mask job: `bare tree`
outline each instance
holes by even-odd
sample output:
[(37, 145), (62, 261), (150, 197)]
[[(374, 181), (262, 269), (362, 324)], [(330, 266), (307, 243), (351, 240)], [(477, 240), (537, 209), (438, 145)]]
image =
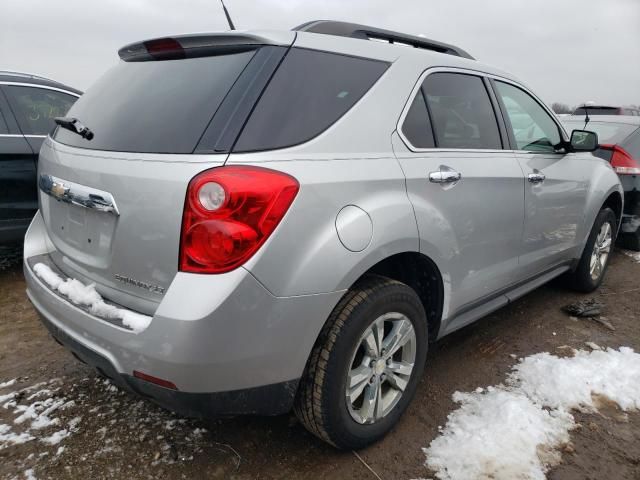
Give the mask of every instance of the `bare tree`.
[(557, 114), (565, 114), (572, 113), (573, 109), (567, 105), (559, 102), (554, 102), (552, 105), (552, 110)]

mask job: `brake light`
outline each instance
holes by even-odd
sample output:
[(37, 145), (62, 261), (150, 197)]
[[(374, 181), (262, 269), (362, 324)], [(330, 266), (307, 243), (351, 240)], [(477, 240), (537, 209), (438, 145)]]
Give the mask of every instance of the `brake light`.
[(180, 43), (176, 39), (170, 38), (163, 38), (159, 39), (156, 39), (143, 42), (143, 44), (149, 54), (156, 59), (181, 59), (186, 57), (184, 49)]
[(600, 148), (612, 151), (612, 156), (610, 162), (612, 166), (619, 175), (636, 175), (640, 174), (640, 163), (635, 159), (624, 149), (617, 145), (601, 145)]
[(183, 215), (179, 259), (179, 269), (184, 272), (203, 273), (222, 273), (230, 271), (245, 263), (260, 247), (275, 229), (286, 213), (298, 192), (299, 184), (294, 178), (284, 173), (260, 167), (248, 166), (223, 166), (202, 172), (192, 179), (188, 186)]

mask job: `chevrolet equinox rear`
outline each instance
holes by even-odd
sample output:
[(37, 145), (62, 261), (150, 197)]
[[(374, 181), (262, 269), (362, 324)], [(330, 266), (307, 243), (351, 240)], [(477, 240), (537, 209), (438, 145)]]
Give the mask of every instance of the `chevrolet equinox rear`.
[(602, 282), (622, 211), (621, 186), (609, 164), (589, 153), (598, 146), (595, 133), (576, 130), (567, 135), (547, 106), (511, 75), (480, 63), (457, 47), (426, 39), (353, 24), (317, 20), (285, 32), (234, 32), (167, 37), (129, 45), (119, 50), (120, 61), (81, 97), (43, 145), (39, 160), (39, 209), (25, 237), (24, 267), (29, 297), (53, 337), (116, 384), (184, 415), (200, 417), (247, 414), (276, 415), (294, 409), (303, 424), (317, 436), (340, 448), (359, 448), (380, 438), (394, 426), (412, 398), (423, 373), (429, 344), (499, 308), (556, 276), (566, 275), (580, 291), (593, 291)]

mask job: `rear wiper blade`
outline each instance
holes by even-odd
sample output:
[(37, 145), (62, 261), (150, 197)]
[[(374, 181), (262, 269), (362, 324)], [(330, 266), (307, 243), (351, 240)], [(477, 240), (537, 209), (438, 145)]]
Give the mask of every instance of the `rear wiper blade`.
[(91, 140), (94, 136), (93, 132), (87, 127), (82, 124), (77, 118), (71, 117), (55, 117), (54, 120), (56, 124), (72, 132), (76, 133), (87, 140)]

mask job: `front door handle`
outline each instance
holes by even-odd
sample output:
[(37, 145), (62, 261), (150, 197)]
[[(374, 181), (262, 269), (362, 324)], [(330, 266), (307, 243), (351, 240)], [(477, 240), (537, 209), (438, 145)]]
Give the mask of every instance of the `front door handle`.
[(538, 184), (543, 182), (546, 178), (546, 177), (543, 173), (537, 172), (535, 173), (530, 173), (528, 176), (528, 181), (533, 184)]
[(461, 173), (454, 170), (442, 170), (435, 172), (429, 172), (429, 180), (431, 183), (446, 184), (453, 184), (459, 181), (462, 177)]

